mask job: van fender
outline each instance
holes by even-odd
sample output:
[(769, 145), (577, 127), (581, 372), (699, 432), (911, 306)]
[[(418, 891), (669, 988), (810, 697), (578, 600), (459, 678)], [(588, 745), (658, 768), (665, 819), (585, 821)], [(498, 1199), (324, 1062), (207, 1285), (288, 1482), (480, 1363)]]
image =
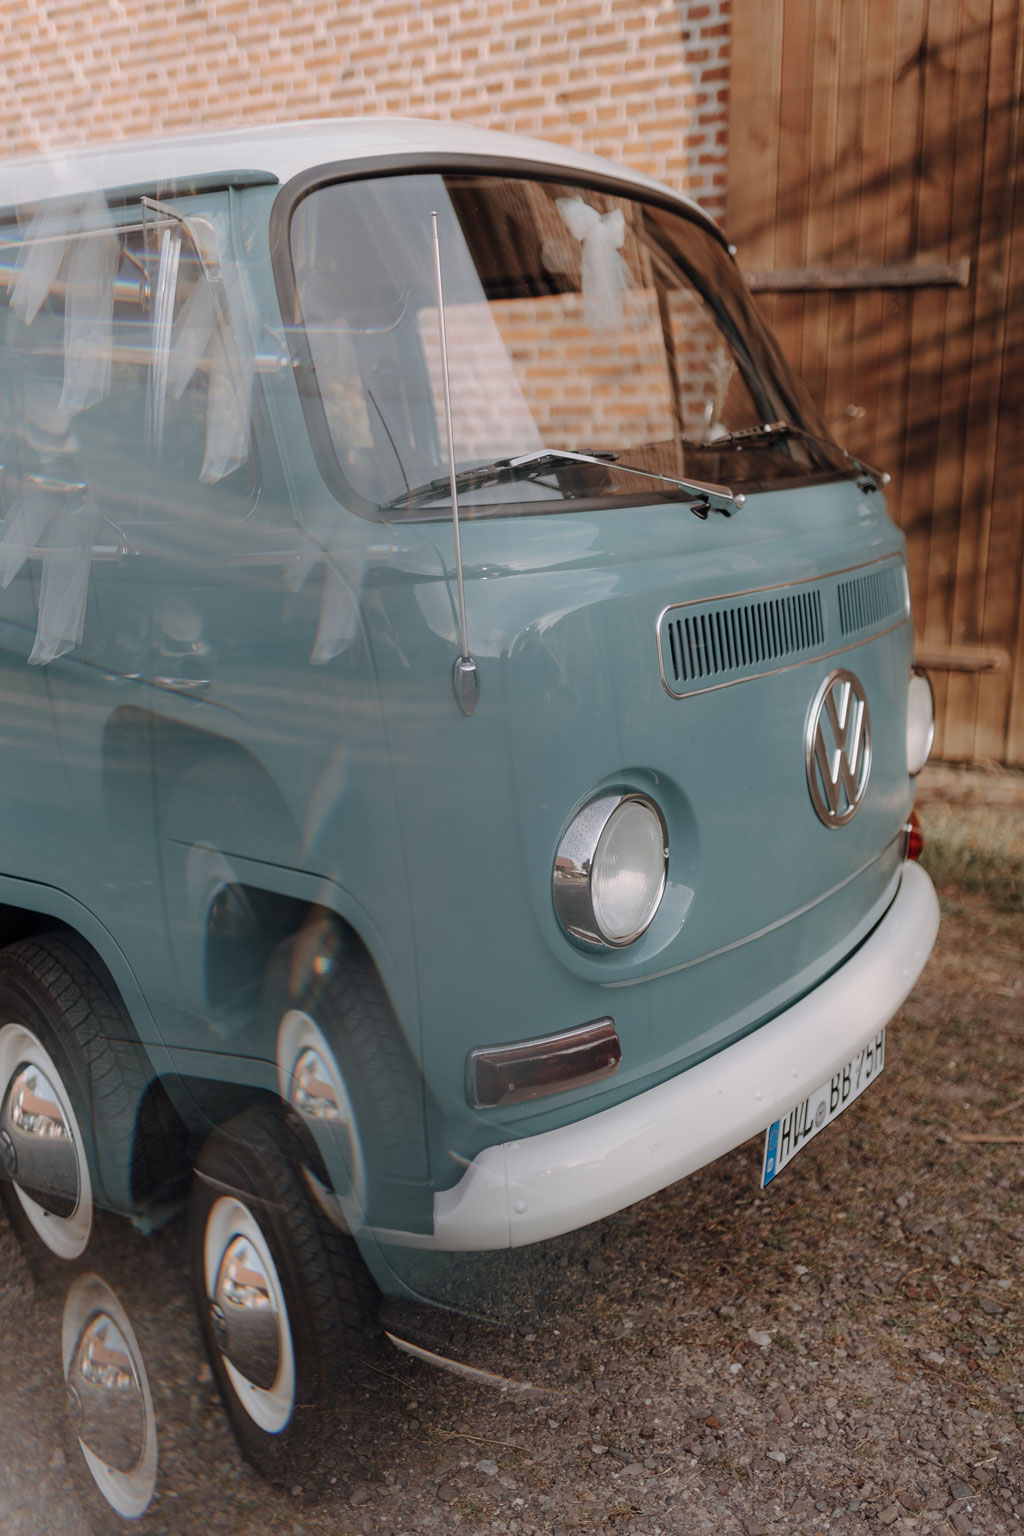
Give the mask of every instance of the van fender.
[(197, 860), (193, 867), (193, 882), (204, 879), (205, 885), (202, 897), (194, 883), (189, 899), (202, 899), (209, 906), (219, 892), (232, 883), (273, 895), (291, 898), (309, 908), (322, 908), (342, 920), (359, 938), (373, 962), (414, 1053), (419, 1056), (419, 1008), (417, 995), (372, 916), (349, 890), (328, 878), (248, 858), (206, 850), (211, 857)]
[[(128, 960), (110, 932), (87, 907), (59, 888), (2, 875), (0, 879), (0, 904), (17, 911), (51, 918), (78, 933), (95, 951), (110, 972), (137, 1032), (139, 1041), (145, 1044), (159, 1044), (160, 1037), (153, 1015)], [(8, 935), (0, 917), (0, 945), (25, 935), (17, 929)]]

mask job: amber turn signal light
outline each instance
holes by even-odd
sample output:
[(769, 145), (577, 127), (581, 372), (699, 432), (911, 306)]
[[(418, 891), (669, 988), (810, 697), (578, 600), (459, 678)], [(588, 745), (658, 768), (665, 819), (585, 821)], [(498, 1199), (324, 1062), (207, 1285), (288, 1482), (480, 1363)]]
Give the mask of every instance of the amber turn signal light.
[(466, 1092), (469, 1103), (475, 1108), (491, 1108), (525, 1101), (589, 1084), (612, 1075), (621, 1061), (621, 1045), (612, 1019), (602, 1019), (570, 1030), (513, 1044), (472, 1050), (466, 1059)]

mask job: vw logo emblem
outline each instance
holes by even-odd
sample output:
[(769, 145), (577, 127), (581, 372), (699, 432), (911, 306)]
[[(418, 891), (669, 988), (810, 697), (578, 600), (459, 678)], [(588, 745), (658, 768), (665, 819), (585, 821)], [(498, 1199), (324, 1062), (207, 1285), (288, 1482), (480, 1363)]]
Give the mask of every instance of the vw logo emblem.
[(870, 715), (863, 686), (855, 675), (845, 670), (836, 670), (827, 677), (818, 690), (809, 713), (805, 744), (806, 772), (811, 799), (818, 817), (829, 829), (841, 826), (853, 819), (863, 799), (871, 768), (871, 742)]

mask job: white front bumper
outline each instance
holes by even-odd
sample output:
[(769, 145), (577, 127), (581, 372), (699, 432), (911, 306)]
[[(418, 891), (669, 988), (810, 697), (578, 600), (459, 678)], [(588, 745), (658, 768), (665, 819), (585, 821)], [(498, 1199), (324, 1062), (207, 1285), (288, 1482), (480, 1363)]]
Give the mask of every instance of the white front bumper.
[(765, 1128), (837, 1072), (893, 1016), (911, 990), (930, 953), (938, 930), (939, 906), (930, 878), (917, 864), (907, 864), (895, 899), (881, 921), (851, 958), (799, 1002), (731, 1046), (659, 1086), (563, 1128), (489, 1147), (476, 1156), (457, 1185), (435, 1196), (433, 1248), (468, 1251), (516, 1247), (565, 1233), (611, 1214), (696, 1171)]

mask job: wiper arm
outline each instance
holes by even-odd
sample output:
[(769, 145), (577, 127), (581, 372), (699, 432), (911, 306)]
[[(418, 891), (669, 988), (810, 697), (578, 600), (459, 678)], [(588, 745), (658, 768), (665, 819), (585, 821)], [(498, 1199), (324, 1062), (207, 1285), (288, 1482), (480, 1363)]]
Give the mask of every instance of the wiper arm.
[(740, 509), (747, 498), (741, 493), (735, 493), (729, 487), (712, 483), (681, 479), (618, 462), (617, 456), (557, 449), (543, 449), (509, 459), (508, 464), (514, 467), (545, 462), (576, 461), (600, 465), (612, 461), (617, 472), (650, 478), (679, 487), (692, 495), (696, 503), (693, 509), (698, 515), (706, 517), (708, 510), (719, 510), (731, 516), (730, 509)]
[(878, 489), (890, 483), (891, 475), (887, 472), (871, 465), (838, 444), (822, 438), (784, 419), (750, 428), (738, 430), (699, 444), (700, 449), (709, 450), (734, 447), (740, 449), (752, 444), (756, 445), (772, 439), (795, 438), (812, 443), (833, 451), (838, 451), (855, 466), (868, 483), (864, 489)]
[[(503, 459), (457, 471), (454, 477), (456, 491), (510, 482), (529, 477), (520, 475), (509, 459)], [(380, 505), (381, 512), (395, 510), (405, 505), (412, 505), (444, 496), (450, 496), (452, 476), (446, 475), (412, 487)]]
[[(602, 451), (586, 452), (545, 448), (458, 471), (454, 477), (456, 492), (532, 478), (562, 462), (579, 462), (605, 468), (614, 465), (617, 472), (653, 479), (682, 488), (693, 498), (692, 509), (697, 516), (705, 519), (712, 508), (731, 515), (731, 510), (742, 507), (746, 498), (742, 493), (734, 493), (729, 487), (710, 483), (678, 479), (661, 473), (621, 464), (616, 454)], [(380, 510), (385, 512), (451, 494), (451, 477), (444, 476), (411, 488), (383, 504)]]

